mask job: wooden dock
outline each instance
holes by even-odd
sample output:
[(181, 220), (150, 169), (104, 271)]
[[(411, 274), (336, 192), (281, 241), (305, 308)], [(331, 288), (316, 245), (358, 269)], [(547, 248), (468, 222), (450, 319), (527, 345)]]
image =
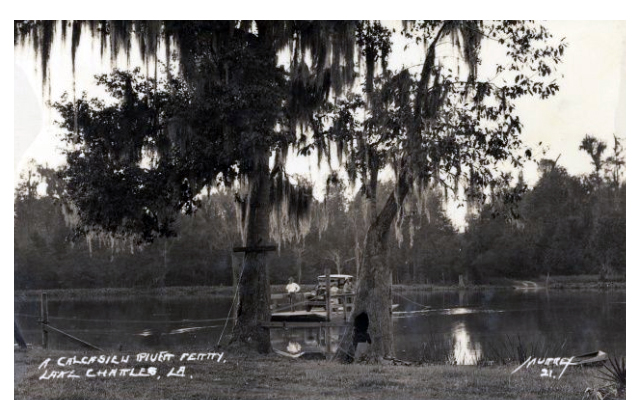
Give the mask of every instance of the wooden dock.
[[(346, 292), (341, 290), (337, 293), (331, 293), (332, 284), (330, 272), (325, 269), (325, 275), (318, 278), (319, 284), (324, 286), (321, 296), (316, 297), (314, 292), (305, 292), (293, 296), (287, 293), (271, 293), (272, 311), (270, 322), (261, 323), (266, 328), (307, 328), (330, 327), (340, 327), (346, 325), (350, 315), (354, 308), (354, 302), (355, 294), (350, 291)], [(334, 277), (334, 287), (337, 281)]]
[(276, 312), (272, 313), (271, 317), (271, 321), (276, 321), (283, 322), (287, 321), (304, 322), (326, 322), (327, 320), (326, 311), (286, 311), (282, 312)]
[(343, 326), (347, 324), (348, 316), (343, 311), (334, 307), (332, 313), (332, 317), (328, 319), (326, 310), (296, 311), (289, 311), (273, 312), (271, 316), (271, 322), (262, 324), (266, 327), (281, 327), (285, 324), (289, 327), (306, 327)]
[(261, 326), (267, 328), (315, 328), (338, 327), (344, 327), (348, 325), (348, 323), (343, 321), (330, 321), (332, 322), (324, 321), (272, 321), (261, 323)]

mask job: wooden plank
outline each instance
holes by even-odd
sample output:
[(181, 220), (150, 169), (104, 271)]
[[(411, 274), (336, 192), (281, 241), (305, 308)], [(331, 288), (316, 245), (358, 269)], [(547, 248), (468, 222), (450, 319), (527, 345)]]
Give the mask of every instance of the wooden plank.
[(328, 326), (324, 328), (325, 334), (325, 344), (326, 348), (325, 351), (327, 355), (328, 358), (331, 353), (331, 341), (330, 326), (329, 328)]
[(331, 321), (331, 286), (330, 271), (327, 267), (325, 270), (325, 280), (326, 288), (325, 292), (326, 306), (326, 313), (327, 321)]
[(272, 316), (281, 316), (279, 317), (286, 316), (313, 316), (321, 318), (326, 318), (326, 312), (324, 311), (281, 311), (279, 312), (272, 312)]
[(233, 252), (258, 253), (267, 252), (278, 250), (276, 249), (278, 248), (274, 245), (269, 245), (267, 246), (243, 247), (233, 247)]
[(48, 322), (48, 302), (46, 293), (42, 293), (41, 298), (41, 322), (43, 326), (42, 329), (42, 344), (44, 349), (48, 349), (48, 332), (45, 327), (47, 326)]
[(78, 342), (90, 348), (100, 351), (105, 351), (100, 348), (82, 340), (74, 336), (56, 328), (48, 324), (43, 324), (43, 328), (50, 329), (58, 333)]
[(339, 293), (331, 295), (334, 297), (351, 297), (355, 296), (355, 293), (351, 292), (346, 292), (344, 293)]
[(348, 319), (348, 312), (347, 301), (347, 297), (345, 296), (343, 297), (342, 298), (342, 306), (343, 310), (342, 310), (345, 323)]
[(262, 322), (260, 325), (265, 328), (312, 328), (337, 327), (341, 327), (349, 325), (343, 322), (296, 322), (294, 321), (290, 322), (272, 321), (267, 322)]

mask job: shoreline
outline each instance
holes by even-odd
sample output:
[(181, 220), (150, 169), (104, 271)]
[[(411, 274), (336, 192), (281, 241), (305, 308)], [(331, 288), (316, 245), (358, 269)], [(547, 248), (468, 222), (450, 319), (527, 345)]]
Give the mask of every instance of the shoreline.
[[(141, 297), (163, 299), (174, 299), (191, 298), (195, 299), (226, 298), (233, 297), (234, 290), (232, 286), (175, 286), (155, 289), (117, 288), (56, 289), (14, 290), (14, 300), (27, 301), (40, 299), (41, 293), (47, 293), (49, 299), (87, 299), (91, 300), (114, 299), (135, 299)], [(586, 280), (581, 275), (577, 278), (551, 277), (548, 286), (545, 281), (540, 279), (530, 280), (503, 280), (499, 283), (475, 284), (462, 286), (456, 285), (416, 284), (392, 284), (392, 290), (399, 292), (428, 292), (498, 290), (527, 289), (532, 290), (538, 289), (559, 290), (587, 290), (626, 289), (626, 283), (625, 279), (612, 281)], [(283, 285), (271, 285), (272, 293), (282, 293)], [(303, 283), (301, 292), (313, 291), (313, 285)], [(536, 287), (519, 287), (519, 284), (527, 282), (536, 283)]]

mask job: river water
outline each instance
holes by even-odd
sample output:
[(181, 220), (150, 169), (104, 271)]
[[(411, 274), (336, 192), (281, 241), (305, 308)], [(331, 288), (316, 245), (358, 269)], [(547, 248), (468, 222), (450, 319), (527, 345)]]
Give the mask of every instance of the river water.
[[(398, 304), (393, 322), (396, 356), (406, 360), (437, 360), (460, 364), (472, 364), (480, 360), (491, 360), (512, 352), (519, 347), (528, 349), (540, 356), (561, 357), (601, 350), (613, 355), (626, 355), (626, 294), (624, 290), (571, 291), (536, 289), (508, 290), (411, 292), (394, 293), (394, 302)], [(228, 298), (202, 299), (195, 298), (176, 299), (165, 297), (161, 298), (99, 300), (49, 300), (49, 317), (51, 325), (106, 350), (136, 351), (141, 350), (165, 350), (177, 352), (189, 348), (214, 348), (223, 334), (228, 334), (233, 326), (225, 323), (232, 300)], [(272, 344), (275, 349), (295, 354), (335, 351), (338, 346), (339, 328), (327, 330), (312, 329), (272, 329)], [(41, 330), (38, 323), (40, 307), (39, 301), (16, 301), (14, 307), (17, 321), (28, 343), (41, 345)], [(79, 348), (76, 343), (55, 333), (49, 333), (49, 348), (74, 350)]]

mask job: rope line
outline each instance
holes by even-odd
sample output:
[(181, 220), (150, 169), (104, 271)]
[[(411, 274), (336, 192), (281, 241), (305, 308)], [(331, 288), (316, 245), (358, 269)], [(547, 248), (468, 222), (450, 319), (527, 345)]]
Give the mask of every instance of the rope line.
[(422, 304), (418, 302), (412, 300), (396, 292), (391, 292), (395, 295), (407, 301), (417, 305), (423, 308), (424, 309), (430, 309), (430, 307)]
[[(118, 323), (161, 323), (165, 324), (174, 323), (208, 322), (221, 322), (226, 320), (229, 318), (218, 318), (216, 319), (201, 319), (193, 320), (195, 319), (172, 320), (117, 320), (117, 324)], [(111, 323), (116, 322), (112, 319), (81, 318), (71, 317), (49, 316), (48, 319), (63, 320), (75, 321), (90, 322), (106, 322)], [(15, 315), (23, 317), (34, 318), (40, 318), (40, 316), (31, 314), (19, 313), (15, 313)]]
[[(230, 317), (231, 317), (231, 313), (233, 310), (238, 294), (239, 286), (244, 270), (244, 262), (242, 268), (242, 269), (237, 282), (236, 287), (230, 308), (219, 338), (217, 343), (217, 347), (219, 347)], [(235, 326), (235, 322), (232, 328), (231, 332), (233, 335), (233, 333)]]

